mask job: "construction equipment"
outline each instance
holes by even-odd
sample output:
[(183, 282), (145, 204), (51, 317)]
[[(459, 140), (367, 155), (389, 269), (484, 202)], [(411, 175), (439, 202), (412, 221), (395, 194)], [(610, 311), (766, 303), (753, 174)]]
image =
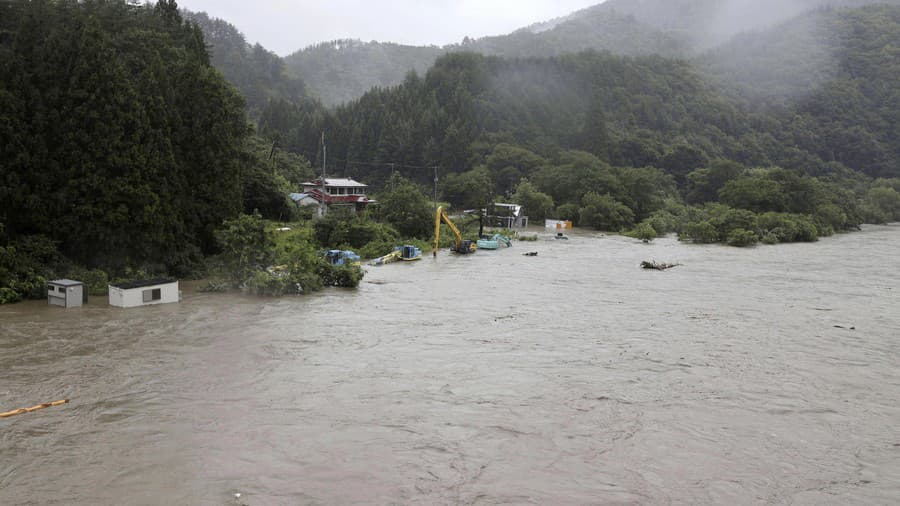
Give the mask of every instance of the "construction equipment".
[(371, 260), (369, 264), (376, 266), (382, 265), (396, 261), (413, 261), (420, 260), (422, 256), (422, 250), (413, 245), (403, 245), (394, 247), (391, 253), (375, 259)]
[(479, 249), (484, 249), (495, 250), (499, 248), (502, 243), (507, 247), (511, 247), (512, 243), (510, 239), (502, 234), (497, 233), (490, 237), (486, 236), (481, 236), (483, 237), (476, 242)]
[(324, 254), (325, 259), (328, 264), (337, 266), (344, 265), (352, 265), (359, 266), (361, 262), (360, 256), (354, 252), (349, 250), (327, 250)]
[(477, 245), (474, 241), (462, 239), (460, 232), (443, 209), (443, 207), (438, 207), (435, 216), (435, 236), (433, 246), (433, 256), (437, 257), (437, 250), (439, 246), (440, 232), (440, 227), (442, 221), (448, 225), (455, 237), (454, 245), (451, 247), (451, 251), (458, 253), (465, 254), (476, 252)]

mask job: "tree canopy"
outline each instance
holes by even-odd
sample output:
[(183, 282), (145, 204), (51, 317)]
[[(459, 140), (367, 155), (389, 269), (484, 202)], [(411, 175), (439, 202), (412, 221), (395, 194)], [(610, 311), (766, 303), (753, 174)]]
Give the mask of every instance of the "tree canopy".
[(241, 154), (250, 131), (244, 113), (244, 100), (211, 64), (200, 28), (182, 19), (173, 0), (141, 6), (122, 1), (37, 0), (28, 2), (3, 2), (0, 18), (0, 123), (3, 141), (0, 145), (0, 223), (4, 223), (4, 241), (13, 241), (26, 236), (42, 236), (51, 239), (67, 257), (85, 265), (118, 266), (150, 263), (181, 270), (217, 246), (212, 232), (223, 220), (241, 211), (242, 179)]

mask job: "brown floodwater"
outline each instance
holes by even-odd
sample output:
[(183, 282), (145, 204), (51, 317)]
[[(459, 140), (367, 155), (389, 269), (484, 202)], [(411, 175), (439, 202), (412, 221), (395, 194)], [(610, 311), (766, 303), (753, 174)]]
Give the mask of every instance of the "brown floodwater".
[[(273, 299), (198, 293), (186, 283), (182, 303), (127, 310), (109, 307), (104, 297), (94, 297), (84, 308), (64, 310), (39, 301), (0, 307), (0, 411), (69, 397), (71, 404), (0, 420), (0, 504), (157, 505), (440, 504), (897, 504), (900, 496), (900, 228), (896, 224), (828, 238), (817, 243), (737, 248), (680, 244), (671, 237), (644, 244), (630, 239), (575, 232), (568, 242), (543, 234), (539, 242), (515, 242), (513, 248), (460, 257), (442, 251), (437, 258), (370, 268), (359, 290), (330, 289), (308, 296)], [(640, 270), (641, 260), (683, 264), (665, 272)]]

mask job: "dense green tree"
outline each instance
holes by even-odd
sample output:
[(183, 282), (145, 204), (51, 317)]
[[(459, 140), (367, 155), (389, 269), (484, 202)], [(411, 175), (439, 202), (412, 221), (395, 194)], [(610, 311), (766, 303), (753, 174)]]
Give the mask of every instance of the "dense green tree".
[(258, 271), (264, 270), (272, 264), (275, 258), (275, 242), (271, 232), (267, 230), (266, 223), (259, 214), (247, 215), (243, 214), (234, 219), (225, 221), (222, 226), (215, 232), (221, 248), (226, 271), (231, 281), (241, 284), (252, 278), (253, 274)]
[(667, 153), (663, 157), (660, 162), (661, 166), (675, 177), (676, 181), (682, 186), (685, 182), (688, 174), (693, 171), (708, 166), (708, 160), (706, 154), (701, 150), (693, 146), (684, 144), (680, 144), (675, 146)]
[(248, 112), (252, 118), (257, 118), (270, 100), (282, 100), (292, 103), (315, 102), (308, 95), (304, 82), (287, 71), (286, 64), (280, 57), (257, 44), (252, 45), (247, 42), (244, 35), (234, 26), (223, 20), (209, 17), (205, 12), (197, 13), (184, 11), (185, 17), (198, 25), (203, 32), (205, 41), (209, 48), (212, 64), (223, 74), (226, 79), (238, 89), (245, 98)]
[(634, 213), (626, 206), (609, 195), (601, 195), (591, 192), (583, 197), (580, 213), (579, 225), (591, 227), (600, 230), (619, 232), (634, 225)]
[(401, 176), (395, 175), (391, 180), (388, 187), (377, 196), (377, 214), (378, 218), (394, 227), (402, 236), (410, 238), (417, 237), (428, 237), (433, 227), (433, 203), (425, 197), (420, 188)]
[(642, 220), (648, 217), (653, 213), (665, 206), (666, 202), (677, 194), (673, 177), (658, 169), (652, 168), (625, 168), (617, 170), (617, 176), (622, 189), (622, 195), (616, 196), (628, 205), (634, 213), (636, 220)]
[(480, 167), (460, 174), (449, 174), (443, 178), (442, 185), (443, 199), (451, 203), (455, 209), (480, 209), (490, 202), (492, 187), (489, 171), (484, 167)]
[(552, 197), (539, 191), (529, 180), (523, 179), (518, 185), (515, 192), (512, 197), (512, 201), (525, 207), (525, 212), (531, 220), (543, 220), (550, 217), (553, 210), (554, 205)]
[(88, 2), (38, 0), (31, 2), (4, 3), (3, 34), (0, 40), (0, 88), (1, 128), (15, 128), (0, 149), (0, 195), (0, 213), (10, 239), (40, 233), (58, 243), (61, 252), (82, 264), (120, 269), (128, 265), (159, 264), (181, 272), (217, 247), (212, 232), (224, 219), (240, 212), (241, 176), (240, 153), (248, 130), (241, 99), (210, 64), (199, 28), (182, 20), (172, 0), (142, 7), (119, 0)]
[(711, 162), (709, 167), (695, 170), (687, 174), (687, 193), (685, 200), (691, 204), (700, 204), (717, 201), (719, 192), (727, 182), (740, 176), (746, 169), (740, 164), (730, 160), (717, 159)]
[(900, 220), (900, 194), (894, 188), (882, 186), (877, 186), (868, 191), (866, 202), (866, 210), (868, 221), (879, 223), (885, 223)]
[(753, 176), (739, 178), (726, 183), (719, 193), (721, 202), (727, 205), (756, 212), (765, 212), (769, 211), (784, 212), (788, 210), (788, 202), (786, 197), (777, 181), (761, 176)]

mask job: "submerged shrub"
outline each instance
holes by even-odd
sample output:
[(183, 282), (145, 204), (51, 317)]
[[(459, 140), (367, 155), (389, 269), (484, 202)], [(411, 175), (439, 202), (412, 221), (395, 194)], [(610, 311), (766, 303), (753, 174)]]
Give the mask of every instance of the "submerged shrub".
[(682, 231), (679, 235), (679, 240), (688, 240), (692, 242), (709, 244), (719, 242), (719, 234), (715, 227), (709, 220), (689, 223), (684, 226)]
[(279, 296), (291, 293), (298, 293), (297, 289), (291, 286), (290, 279), (286, 273), (263, 271), (257, 271), (246, 281), (246, 289), (251, 293), (262, 296)]
[(645, 222), (649, 224), (654, 230), (656, 234), (660, 236), (677, 231), (679, 227), (679, 218), (668, 210), (660, 210), (653, 213)]
[(758, 216), (757, 227), (765, 243), (782, 242), (816, 242), (819, 237), (819, 229), (813, 219), (808, 216), (783, 213), (768, 212)]
[(644, 221), (638, 225), (631, 231), (627, 235), (634, 238), (639, 239), (645, 242), (649, 242), (657, 237), (657, 232), (654, 228), (648, 221)]
[(369, 243), (359, 250), (359, 253), (362, 258), (378, 258), (391, 252), (396, 244), (394, 241), (374, 241)]
[(339, 287), (356, 288), (362, 280), (364, 273), (360, 266), (352, 265), (331, 265), (323, 262), (318, 269), (319, 278), (324, 286), (332, 286)]
[(740, 228), (738, 228), (733, 230), (729, 233), (727, 242), (730, 246), (743, 247), (751, 246), (757, 243), (759, 239), (755, 232)]
[(18, 302), (22, 300), (22, 296), (12, 288), (4, 287), (0, 287), (0, 304), (4, 304)]

